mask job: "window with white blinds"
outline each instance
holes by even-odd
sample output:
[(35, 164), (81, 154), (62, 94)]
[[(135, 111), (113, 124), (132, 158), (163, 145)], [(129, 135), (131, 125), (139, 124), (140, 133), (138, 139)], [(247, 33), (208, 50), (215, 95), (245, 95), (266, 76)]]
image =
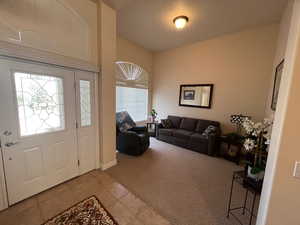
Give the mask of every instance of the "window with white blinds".
[(116, 111), (118, 112), (123, 111), (127, 111), (133, 119), (135, 122), (147, 120), (148, 108), (148, 89), (146, 89), (127, 87), (117, 86), (116, 89)]

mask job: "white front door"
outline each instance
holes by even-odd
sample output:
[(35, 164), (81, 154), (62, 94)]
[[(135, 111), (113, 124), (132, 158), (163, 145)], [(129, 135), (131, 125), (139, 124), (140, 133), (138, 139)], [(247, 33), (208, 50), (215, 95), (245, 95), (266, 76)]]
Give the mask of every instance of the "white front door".
[(79, 170), (81, 175), (92, 170), (96, 168), (96, 139), (95, 104), (95, 74), (81, 71), (75, 71), (76, 87), (76, 95), (77, 103), (76, 101), (77, 111), (77, 128), (78, 147), (79, 159)]
[[(0, 211), (8, 207), (7, 197), (5, 181), (4, 171), (3, 168), (4, 170), (3, 163), (2, 154), (0, 154)], [(1, 147), (0, 149), (1, 151)]]
[(78, 157), (76, 131), (76, 113), (74, 83), (74, 72), (58, 68), (12, 61), (4, 59), (0, 59), (0, 131), (7, 188), (9, 205), (13, 204), (78, 175)]

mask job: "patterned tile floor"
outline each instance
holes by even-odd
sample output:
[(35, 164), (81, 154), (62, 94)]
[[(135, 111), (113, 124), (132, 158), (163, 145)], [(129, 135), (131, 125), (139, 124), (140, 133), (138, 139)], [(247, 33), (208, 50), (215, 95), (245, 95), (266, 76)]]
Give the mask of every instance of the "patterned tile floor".
[(0, 225), (39, 225), (56, 215), (62, 212), (82, 200), (90, 196), (95, 195), (120, 225), (170, 225), (170, 223), (148, 206), (141, 200), (128, 191), (126, 188), (117, 182), (106, 173), (98, 170), (96, 170), (89, 173), (64, 183), (21, 202), (1, 212), (0, 213)]

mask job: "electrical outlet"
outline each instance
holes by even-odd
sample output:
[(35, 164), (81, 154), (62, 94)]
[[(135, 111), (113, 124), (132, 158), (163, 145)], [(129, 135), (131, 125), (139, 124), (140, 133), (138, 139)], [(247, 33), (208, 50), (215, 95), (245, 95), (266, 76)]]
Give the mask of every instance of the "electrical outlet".
[(295, 163), (294, 172), (293, 176), (296, 178), (300, 179), (300, 162), (299, 161)]

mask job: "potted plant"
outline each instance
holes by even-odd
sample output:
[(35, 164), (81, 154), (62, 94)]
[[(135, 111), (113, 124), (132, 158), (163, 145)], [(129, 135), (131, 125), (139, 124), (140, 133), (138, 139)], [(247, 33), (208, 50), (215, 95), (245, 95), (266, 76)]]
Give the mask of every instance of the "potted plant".
[(156, 116), (157, 118), (157, 113), (155, 109), (152, 109), (150, 113), (152, 118), (152, 122), (155, 122)]
[(267, 155), (267, 149), (270, 142), (270, 135), (271, 131), (272, 121), (268, 119), (264, 119), (264, 121), (256, 123), (246, 117), (242, 125), (246, 135), (243, 145), (246, 152), (252, 154), (252, 160), (246, 162), (247, 166), (246, 171), (248, 177), (258, 181), (263, 179), (266, 165)]

